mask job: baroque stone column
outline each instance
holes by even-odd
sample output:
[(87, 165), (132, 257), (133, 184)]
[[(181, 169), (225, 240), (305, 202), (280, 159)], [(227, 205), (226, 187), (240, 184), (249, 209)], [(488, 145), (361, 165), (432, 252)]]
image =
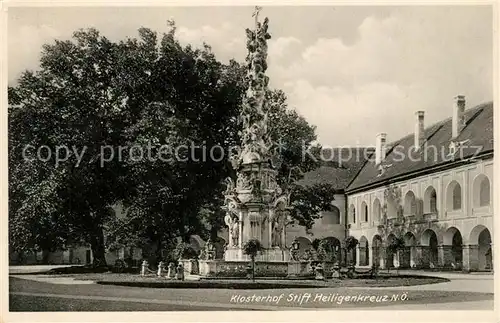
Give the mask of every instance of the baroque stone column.
[[(262, 251), (260, 258), (267, 259), (283, 260), (282, 250), (278, 250), (284, 247), (281, 222), (274, 227), (278, 219), (275, 215), (276, 209), (285, 209), (289, 206), (288, 192), (284, 192), (279, 186), (277, 177), (279, 172), (280, 158), (279, 153), (271, 139), (268, 116), (268, 105), (266, 98), (269, 79), (266, 75), (267, 63), (268, 40), (272, 36), (267, 32), (269, 19), (265, 18), (261, 23), (258, 18), (260, 7), (256, 7), (255, 16), (255, 26), (254, 30), (246, 29), (248, 54), (246, 58), (247, 66), (245, 80), (247, 87), (238, 119), (238, 125), (242, 127), (239, 133), (241, 141), (240, 149), (234, 150), (230, 157), (231, 164), (236, 174), (236, 179), (228, 178), (224, 208), (229, 217), (234, 218), (237, 214), (240, 222), (238, 243), (232, 243), (240, 252), (233, 252), (231, 257), (225, 257), (226, 261), (237, 261), (246, 260), (247, 256), (240, 256), (244, 244), (251, 239), (258, 239), (265, 250)], [(233, 223), (234, 219), (226, 222)]]

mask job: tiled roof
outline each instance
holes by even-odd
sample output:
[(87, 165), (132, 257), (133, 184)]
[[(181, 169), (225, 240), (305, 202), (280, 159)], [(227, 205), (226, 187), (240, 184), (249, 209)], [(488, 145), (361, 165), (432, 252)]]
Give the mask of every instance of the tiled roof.
[(450, 118), (424, 129), (428, 148), (422, 147), (419, 152), (408, 155), (407, 153), (414, 144), (414, 137), (413, 133), (393, 143), (389, 144), (385, 159), (381, 164), (384, 170), (380, 172), (380, 166), (375, 164), (374, 156), (367, 161), (345, 191), (351, 191), (361, 189), (368, 186), (372, 187), (383, 184), (397, 177), (408, 175), (420, 171), (429, 170), (459, 161), (463, 161), (475, 156), (493, 152), (493, 102), (488, 102), (465, 111), (466, 126), (453, 142), (462, 144), (462, 149), (457, 149), (457, 153), (452, 157), (449, 153), (449, 147), (452, 140), (452, 119)]
[(305, 174), (303, 179), (298, 182), (298, 184), (306, 186), (312, 185), (318, 183), (328, 183), (333, 184), (336, 190), (344, 191), (366, 161), (368, 157), (374, 152), (374, 148), (358, 147), (354, 148), (350, 147), (348, 148), (343, 148), (323, 149), (323, 159), (325, 160), (319, 168)]

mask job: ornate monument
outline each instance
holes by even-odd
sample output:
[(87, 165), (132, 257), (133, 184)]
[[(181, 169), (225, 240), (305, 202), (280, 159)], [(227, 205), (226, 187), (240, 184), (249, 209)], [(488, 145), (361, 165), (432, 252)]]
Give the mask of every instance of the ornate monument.
[(284, 195), (276, 180), (279, 157), (273, 146), (268, 129), (268, 120), (266, 96), (266, 92), (269, 80), (265, 73), (267, 68), (267, 42), (271, 37), (268, 31), (268, 17), (261, 23), (259, 19), (260, 7), (255, 7), (255, 30), (246, 29), (248, 54), (246, 59), (248, 66), (246, 78), (248, 85), (239, 119), (242, 129), (240, 133), (241, 141), (241, 146), (237, 153), (231, 156), (232, 165), (237, 174), (236, 179), (228, 178), (225, 196), (225, 222), (229, 230), (229, 244), (224, 255), (225, 261), (237, 261), (248, 260), (247, 256), (243, 254), (242, 247), (249, 239), (258, 239), (266, 250), (257, 259), (263, 261), (287, 261), (289, 257), (285, 247), (285, 235), (286, 211), (288, 204), (288, 195)]

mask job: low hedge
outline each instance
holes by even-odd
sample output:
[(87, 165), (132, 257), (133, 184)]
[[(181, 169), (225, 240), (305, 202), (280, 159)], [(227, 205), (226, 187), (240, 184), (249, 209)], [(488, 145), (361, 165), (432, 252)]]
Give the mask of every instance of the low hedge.
[(50, 275), (55, 274), (53, 275), (66, 274), (84, 274), (105, 273), (109, 272), (114, 273), (123, 273), (136, 274), (140, 272), (140, 268), (128, 267), (124, 267), (126, 268), (121, 267), (105, 266), (100, 267), (84, 266), (70, 266), (72, 267), (54, 268), (44, 273)]
[(294, 281), (286, 282), (259, 282), (245, 281), (241, 280), (236, 282), (231, 280), (222, 281), (202, 280), (197, 281), (168, 281), (162, 282), (154, 281), (156, 282), (124, 281), (98, 281), (97, 284), (106, 285), (112, 285), (132, 287), (159, 288), (168, 288), (211, 289), (215, 288), (224, 289), (279, 289), (288, 288), (286, 289), (295, 288), (325, 288), (332, 287), (331, 285), (321, 281), (315, 282), (316, 281), (306, 282), (292, 282)]

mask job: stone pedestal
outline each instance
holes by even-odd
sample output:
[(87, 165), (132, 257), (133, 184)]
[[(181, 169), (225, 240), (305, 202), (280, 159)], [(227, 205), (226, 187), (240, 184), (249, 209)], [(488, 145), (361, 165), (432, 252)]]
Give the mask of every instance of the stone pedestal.
[(315, 279), (318, 280), (325, 280), (324, 270), (324, 266), (323, 268), (322, 264), (318, 264), (315, 268), (314, 270), (315, 274)]
[(178, 261), (183, 265), (184, 269), (184, 271), (186, 274), (195, 275), (199, 274), (199, 268), (198, 261), (194, 259), (182, 259)]
[(170, 264), (169, 262), (167, 277), (169, 279), (174, 279), (176, 274), (176, 268), (175, 264), (171, 262)]
[[(256, 257), (256, 261), (265, 262), (286, 262), (290, 260), (289, 251), (285, 249), (279, 248), (272, 248), (266, 249), (261, 251)], [(243, 250), (239, 248), (228, 248), (225, 253), (224, 258), (225, 261), (249, 261), (251, 260), (250, 256), (244, 254)]]
[(215, 276), (217, 272), (217, 266), (220, 261), (221, 263), (221, 260), (200, 260), (199, 263), (199, 273), (201, 276), (210, 277)]
[(161, 260), (158, 265), (157, 275), (158, 277), (162, 277), (164, 272), (164, 264)]
[(302, 277), (307, 276), (309, 275), (308, 266), (309, 263), (307, 262), (291, 261), (293, 262), (288, 262), (288, 277)]
[(184, 272), (184, 268), (182, 264), (180, 263), (179, 263), (176, 269), (176, 279), (179, 280), (184, 280), (185, 277)]
[(336, 263), (333, 267), (332, 274), (332, 278), (339, 278), (341, 277), (340, 272), (340, 268)]

